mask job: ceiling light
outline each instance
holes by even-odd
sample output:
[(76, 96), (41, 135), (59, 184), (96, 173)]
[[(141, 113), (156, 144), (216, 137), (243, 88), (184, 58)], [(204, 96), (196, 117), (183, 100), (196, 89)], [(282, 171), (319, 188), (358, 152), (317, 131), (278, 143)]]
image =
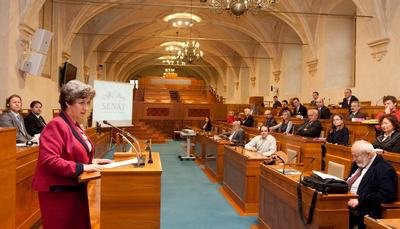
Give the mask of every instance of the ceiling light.
[(195, 23), (201, 22), (201, 18), (199, 16), (189, 13), (177, 13), (166, 16), (162, 19), (166, 22), (167, 22), (171, 23), (173, 27), (180, 28), (188, 27), (192, 27)]

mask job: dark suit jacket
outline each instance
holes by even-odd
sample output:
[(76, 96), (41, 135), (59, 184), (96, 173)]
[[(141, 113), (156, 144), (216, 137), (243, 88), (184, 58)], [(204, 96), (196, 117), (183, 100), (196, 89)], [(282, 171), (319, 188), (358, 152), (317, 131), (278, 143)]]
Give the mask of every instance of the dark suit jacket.
[(11, 111), (7, 111), (0, 116), (0, 126), (3, 127), (12, 127), (16, 128), (16, 142), (18, 143), (22, 143), (27, 142), (27, 141), (32, 139), (32, 138), (28, 133), (25, 128), (23, 121), (22, 124), (22, 129), (18, 123), (20, 123), (19, 122), (15, 116)]
[(254, 127), (254, 119), (252, 115), (250, 115), (246, 117), (243, 121), (242, 125), (246, 126), (247, 127)]
[(282, 106), (280, 101), (275, 101), (273, 104), (273, 108), (277, 108)]
[[(383, 159), (383, 156), (377, 155), (375, 159), (362, 179), (359, 185), (358, 192), (357, 190), (359, 204), (356, 208), (358, 211), (358, 215), (350, 214), (351, 220), (363, 228), (363, 216), (367, 214), (374, 218), (380, 218), (381, 216), (380, 205), (383, 203), (389, 203), (395, 201), (397, 197), (397, 175), (395, 170), (391, 164)], [(354, 164), (353, 162), (349, 176), (355, 172), (358, 168), (355, 162)]]
[(311, 122), (307, 121), (302, 125), (297, 128), (296, 134), (299, 135), (307, 137), (313, 137), (311, 138), (319, 137), (322, 130), (322, 126), (319, 120), (318, 120)]
[(396, 152), (400, 153), (400, 132), (398, 131), (396, 131), (392, 133), (392, 135), (383, 141), (384, 136), (383, 134), (377, 137), (374, 143), (373, 144), (374, 148), (377, 148), (385, 150), (385, 151)]
[(344, 108), (350, 108), (351, 104), (351, 102), (355, 101), (359, 101), (358, 98), (352, 95), (349, 102), (348, 101), (346, 98), (343, 98), (343, 100), (341, 104), (341, 107)]
[(304, 117), (302, 118), (306, 118), (307, 116), (307, 108), (302, 105), (300, 105), (298, 110), (296, 110), (296, 106), (294, 109), (292, 114), (295, 115), (300, 115)]
[(331, 113), (328, 107), (324, 106), (323, 106), (320, 111), (318, 108), (318, 118), (321, 119), (330, 119)]
[(230, 137), (230, 135), (234, 134), (231, 141), (232, 143), (240, 145), (244, 145), (245, 141), (245, 133), (243, 129), (241, 128), (239, 128), (236, 132), (232, 130), (232, 131), (221, 134), (227, 137)]
[(334, 130), (328, 134), (327, 138), (327, 142), (330, 143), (342, 145), (348, 145), (349, 137), (349, 132), (347, 127), (345, 127), (339, 130), (338, 131)]
[(367, 115), (366, 114), (359, 111), (360, 112), (356, 112), (354, 115), (351, 111), (348, 117), (348, 120), (351, 121), (353, 117), (354, 118), (361, 118), (366, 119)]
[(28, 133), (32, 136), (33, 136), (36, 134), (42, 133), (41, 132), (45, 126), (45, 122), (43, 118), (40, 116), (38, 119), (36, 115), (31, 112), (24, 118), (25, 127)]
[(263, 125), (267, 127), (271, 127), (277, 125), (277, 120), (276, 122), (275, 118), (271, 117), (272, 118), (266, 119), (263, 124)]

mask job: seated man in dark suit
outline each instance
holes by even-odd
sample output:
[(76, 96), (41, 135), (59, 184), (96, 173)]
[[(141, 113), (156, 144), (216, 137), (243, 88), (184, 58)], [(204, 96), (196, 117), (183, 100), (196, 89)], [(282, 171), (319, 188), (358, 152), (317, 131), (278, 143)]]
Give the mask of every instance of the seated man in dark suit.
[(279, 101), (277, 96), (275, 96), (277, 95), (273, 96), (273, 102), (274, 102), (272, 107), (275, 108), (281, 107), (282, 105), (280, 101)]
[(389, 203), (396, 200), (397, 190), (397, 175), (395, 170), (391, 164), (383, 159), (382, 155), (377, 155), (372, 144), (363, 140), (359, 140), (354, 143), (351, 149), (353, 160), (349, 178), (347, 180), (350, 192), (358, 195), (358, 198), (348, 200), (348, 205), (350, 208), (350, 229), (356, 226), (360, 229), (366, 228), (363, 222), (364, 215), (368, 215), (373, 218), (381, 218), (380, 204), (385, 203)]
[(220, 134), (220, 137), (227, 137), (232, 144), (239, 145), (244, 145), (245, 139), (245, 133), (243, 129), (241, 127), (240, 121), (234, 121), (232, 124), (232, 130), (228, 132)]
[(317, 106), (317, 100), (319, 97), (319, 93), (316, 91), (315, 90), (312, 94), (313, 99), (310, 101), (310, 106), (314, 106), (313, 107)]
[(265, 126), (269, 128), (270, 127), (277, 125), (277, 121), (275, 119), (272, 114), (272, 111), (271, 110), (267, 110), (264, 112), (265, 116), (265, 120), (263, 126)]
[(356, 120), (360, 121), (361, 120), (365, 120), (367, 117), (368, 116), (364, 113), (360, 112), (361, 106), (359, 101), (354, 101), (350, 103), (352, 104), (351, 105), (350, 112), (348, 119), (350, 121)]
[(292, 101), (293, 103), (294, 108), (293, 112), (293, 116), (294, 115), (301, 118), (307, 118), (307, 108), (302, 105), (297, 97), (295, 97), (295, 99), (294, 97)]
[(245, 108), (244, 111), (245, 117), (242, 123), (243, 126), (250, 127), (254, 127), (254, 119), (250, 112), (250, 109), (249, 108)]
[(329, 108), (324, 105), (324, 100), (321, 98), (317, 98), (316, 100), (316, 104), (318, 112), (318, 119), (330, 119), (331, 113), (329, 109)]
[(308, 110), (308, 120), (303, 123), (305, 124), (303, 124), (297, 128), (296, 129), (296, 134), (299, 135), (306, 137), (313, 137), (311, 138), (319, 137), (322, 130), (322, 126), (319, 120), (318, 119), (318, 111), (315, 109), (312, 109)]
[(344, 92), (344, 97), (342, 102), (341, 105), (342, 108), (350, 108), (351, 104), (351, 102), (355, 101), (359, 101), (358, 98), (353, 95), (352, 94), (352, 90), (348, 88), (346, 88)]
[(30, 105), (30, 112), (24, 119), (25, 126), (28, 133), (32, 136), (37, 135), (35, 134), (40, 134), (43, 129), (46, 125), (45, 121), (41, 115), (40, 116), (41, 112), (42, 104), (40, 101), (32, 101)]

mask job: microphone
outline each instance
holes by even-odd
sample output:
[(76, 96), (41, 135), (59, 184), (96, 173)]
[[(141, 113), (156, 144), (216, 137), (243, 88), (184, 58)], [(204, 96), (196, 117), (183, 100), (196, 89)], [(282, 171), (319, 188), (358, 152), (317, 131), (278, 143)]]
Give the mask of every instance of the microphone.
[(303, 166), (300, 176), (300, 182), (303, 175), (304, 171), (305, 173), (305, 169), (311, 165), (315, 159), (315, 157), (303, 157), (306, 158), (310, 158), (311, 159), (308, 163)]
[[(120, 136), (131, 146), (131, 153), (133, 149), (134, 150), (136, 154), (137, 161), (136, 166), (146, 165), (145, 164), (144, 159), (141, 153), (141, 150), (140, 145), (137, 139), (131, 134), (127, 131), (113, 125), (107, 121), (103, 119), (103, 123), (119, 131)], [(128, 138), (128, 137), (136, 144), (137, 148), (133, 145), (133, 144)]]

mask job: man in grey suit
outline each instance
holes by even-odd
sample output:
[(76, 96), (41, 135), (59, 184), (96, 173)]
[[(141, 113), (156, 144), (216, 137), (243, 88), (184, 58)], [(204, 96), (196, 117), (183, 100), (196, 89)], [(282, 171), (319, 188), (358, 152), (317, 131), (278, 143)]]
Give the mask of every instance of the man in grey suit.
[(237, 145), (244, 145), (245, 139), (245, 133), (243, 129), (241, 127), (240, 121), (236, 121), (232, 123), (232, 131), (221, 134), (220, 136), (223, 136), (228, 137), (231, 143)]
[(20, 96), (15, 94), (7, 98), (6, 102), (6, 106), (7, 110), (0, 116), (0, 127), (12, 127), (16, 128), (16, 142), (19, 143), (25, 143), (30, 140), (32, 140), (32, 138), (27, 132), (25, 128), (23, 117), (18, 113), (20, 112), (22, 105), (22, 101)]

